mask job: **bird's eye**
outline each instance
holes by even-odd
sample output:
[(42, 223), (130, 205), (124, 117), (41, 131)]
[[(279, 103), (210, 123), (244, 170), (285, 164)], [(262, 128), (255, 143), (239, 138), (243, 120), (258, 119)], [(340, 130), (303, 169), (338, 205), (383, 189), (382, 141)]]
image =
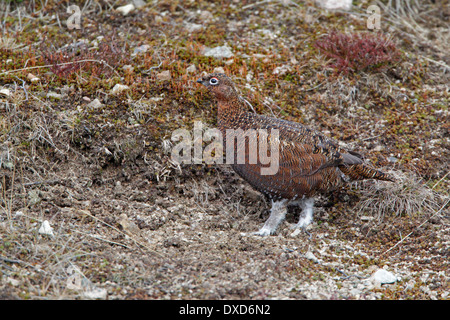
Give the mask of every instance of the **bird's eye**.
[(209, 82), (210, 82), (211, 85), (215, 85), (218, 84), (219, 80), (217, 78), (213, 77), (214, 78), (211, 78)]

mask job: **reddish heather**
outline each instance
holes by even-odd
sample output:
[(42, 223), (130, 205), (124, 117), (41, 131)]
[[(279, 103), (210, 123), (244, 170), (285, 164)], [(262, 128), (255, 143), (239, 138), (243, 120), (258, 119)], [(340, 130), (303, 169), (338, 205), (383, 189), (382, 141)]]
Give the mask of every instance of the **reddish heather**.
[(315, 42), (315, 47), (319, 49), (321, 53), (328, 57), (334, 59), (330, 66), (336, 69), (336, 73), (353, 73), (363, 71), (378, 71), (400, 60), (400, 52), (392, 41), (380, 33), (358, 33), (346, 34), (335, 31), (333, 31)]

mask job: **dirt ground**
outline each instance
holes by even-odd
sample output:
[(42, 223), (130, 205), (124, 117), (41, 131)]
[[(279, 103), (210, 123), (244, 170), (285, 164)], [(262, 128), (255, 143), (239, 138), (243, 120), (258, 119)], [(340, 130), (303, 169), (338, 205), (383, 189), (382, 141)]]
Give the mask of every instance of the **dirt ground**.
[[(381, 9), (381, 32), (393, 41), (401, 57), (382, 68), (339, 72), (331, 59), (314, 45), (332, 30), (344, 33), (376, 33), (367, 30), (367, 1), (355, 1), (352, 10), (327, 11), (313, 1), (137, 1), (134, 9), (127, 13), (120, 8), (129, 2), (108, 0), (60, 1), (14, 0), (0, 3), (0, 299), (449, 299), (449, 192), (450, 186), (449, 79), (450, 72), (449, 19), (450, 7), (447, 1), (400, 1), (401, 7), (375, 1)], [(358, 182), (317, 198), (314, 221), (305, 232), (294, 234), (291, 227), (298, 219), (300, 208), (290, 207), (288, 217), (274, 236), (253, 236), (268, 216), (270, 203), (225, 165), (177, 164), (171, 160), (172, 134), (178, 128), (192, 129), (194, 121), (202, 121), (205, 126), (215, 127), (217, 110), (211, 96), (194, 80), (214, 70), (224, 71), (234, 79), (241, 93), (259, 113), (302, 123), (323, 132), (365, 156), (369, 163), (395, 175), (397, 182)], [(67, 13), (68, 5), (77, 5), (81, 9), (80, 29), (67, 27), (74, 11)], [(221, 57), (207, 56), (208, 49), (226, 45), (232, 54)], [(384, 285), (374, 276), (381, 268), (395, 278)]]

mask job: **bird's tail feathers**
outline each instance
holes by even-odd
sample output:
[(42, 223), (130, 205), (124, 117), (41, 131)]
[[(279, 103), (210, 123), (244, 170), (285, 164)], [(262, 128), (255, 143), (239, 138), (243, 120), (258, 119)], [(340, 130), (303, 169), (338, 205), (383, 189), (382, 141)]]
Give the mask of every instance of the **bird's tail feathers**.
[(394, 178), (390, 175), (378, 170), (370, 168), (363, 164), (357, 164), (353, 165), (348, 165), (340, 166), (339, 168), (342, 172), (353, 180), (357, 180), (372, 179), (395, 182)]

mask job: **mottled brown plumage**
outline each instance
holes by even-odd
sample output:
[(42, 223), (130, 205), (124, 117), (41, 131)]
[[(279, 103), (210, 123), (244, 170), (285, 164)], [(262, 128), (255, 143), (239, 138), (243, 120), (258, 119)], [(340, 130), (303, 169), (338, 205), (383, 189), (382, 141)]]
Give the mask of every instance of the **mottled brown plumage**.
[[(328, 191), (338, 187), (349, 180), (374, 179), (392, 181), (391, 177), (380, 171), (370, 168), (364, 164), (361, 155), (344, 149), (321, 133), (297, 123), (250, 113), (245, 111), (245, 103), (239, 96), (230, 78), (223, 74), (212, 73), (197, 81), (204, 84), (214, 95), (218, 103), (218, 126), (225, 138), (227, 129), (266, 129), (269, 135), (272, 129), (279, 129), (279, 170), (273, 175), (261, 175), (260, 169), (268, 166), (261, 164), (259, 157), (256, 164), (248, 163), (249, 153), (248, 147), (245, 151), (245, 164), (232, 164), (233, 169), (253, 187), (271, 199), (285, 206), (287, 202), (298, 199), (306, 201), (304, 205), (307, 215), (311, 215), (307, 220), (311, 220), (312, 216), (312, 199), (309, 203), (308, 200), (316, 194)], [(276, 226), (284, 218), (285, 208), (283, 208), (277, 219), (272, 219), (272, 225), (267, 225), (272, 216), (277, 215), (274, 211), (265, 226), (257, 233), (263, 235), (273, 233)], [(310, 221), (301, 222), (296, 226), (305, 226)], [(236, 144), (235, 151), (246, 146)]]

